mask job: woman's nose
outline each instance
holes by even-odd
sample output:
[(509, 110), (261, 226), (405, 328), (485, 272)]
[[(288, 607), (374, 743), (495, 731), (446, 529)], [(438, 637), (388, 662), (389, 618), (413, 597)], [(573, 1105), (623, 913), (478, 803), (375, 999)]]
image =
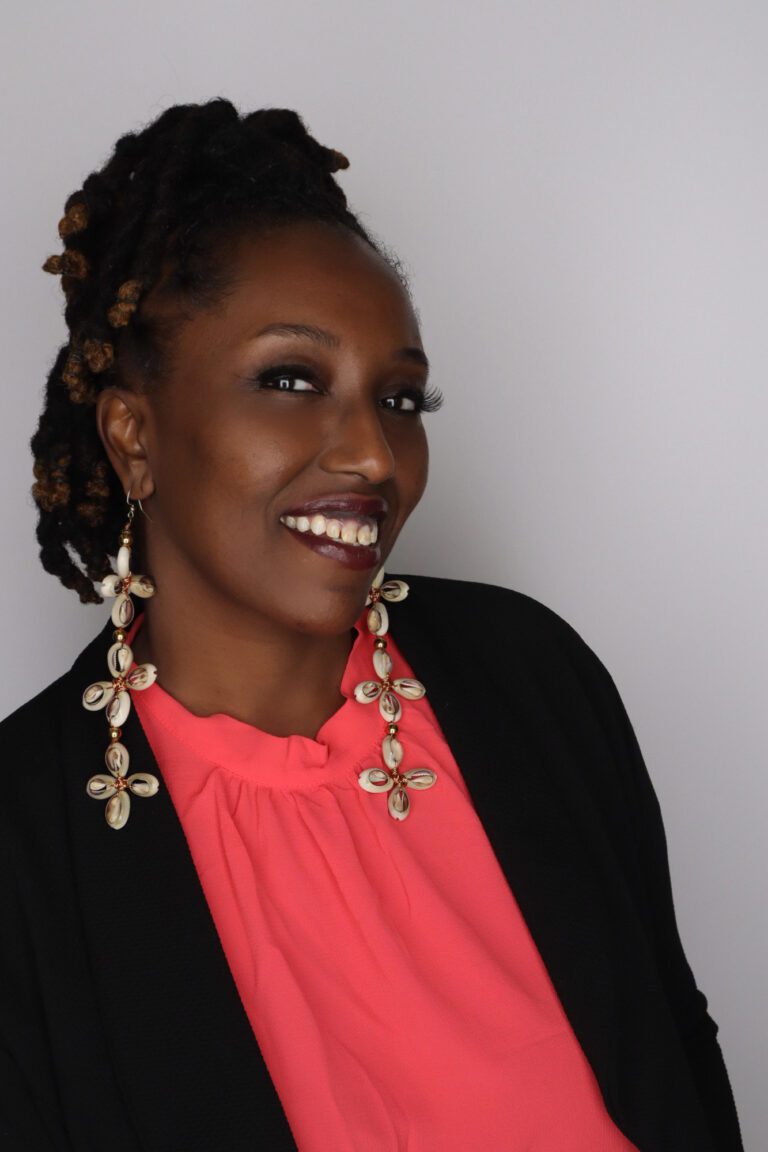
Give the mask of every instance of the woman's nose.
[(330, 473), (354, 473), (364, 478), (371, 485), (381, 484), (393, 476), (395, 468), (395, 460), (378, 412), (367, 402), (348, 407), (328, 434), (328, 442), (320, 457), (319, 463), (322, 469)]

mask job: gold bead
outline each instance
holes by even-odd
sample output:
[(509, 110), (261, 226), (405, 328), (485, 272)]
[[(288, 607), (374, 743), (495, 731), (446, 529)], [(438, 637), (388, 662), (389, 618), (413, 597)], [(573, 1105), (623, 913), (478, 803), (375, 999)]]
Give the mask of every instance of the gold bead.
[(126, 633), (123, 629), (119, 628), (113, 631), (113, 637), (115, 642), (124, 642), (126, 638)]
[(397, 734), (398, 728), (397, 724), (390, 723), (387, 728), (388, 735), (393, 736)]
[(132, 534), (129, 532), (125, 532), (121, 534), (120, 541), (122, 545), (129, 547), (131, 546), (133, 541)]
[(386, 649), (387, 645), (386, 639), (380, 637), (375, 640), (374, 647), (380, 650)]
[(119, 728), (110, 728), (110, 741), (115, 742), (119, 741), (123, 731)]

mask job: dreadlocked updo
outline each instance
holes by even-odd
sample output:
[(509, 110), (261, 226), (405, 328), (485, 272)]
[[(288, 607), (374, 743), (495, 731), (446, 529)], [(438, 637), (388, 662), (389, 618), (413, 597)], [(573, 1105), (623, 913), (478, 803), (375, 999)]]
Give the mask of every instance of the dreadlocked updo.
[(82, 603), (101, 603), (103, 598), (93, 585), (107, 573), (126, 514), (125, 496), (98, 434), (93, 405), (104, 386), (121, 382), (120, 365), (130, 360), (141, 367), (143, 378), (157, 378), (162, 361), (163, 333), (141, 310), (141, 301), (156, 284), (197, 307), (215, 302), (215, 256), (222, 239), (237, 228), (311, 220), (330, 222), (356, 233), (392, 266), (407, 289), (405, 276), (397, 260), (372, 238), (348, 208), (345, 194), (331, 174), (349, 165), (345, 155), (319, 144), (308, 132), (301, 117), (293, 110), (269, 108), (243, 115), (225, 98), (205, 103), (171, 106), (141, 131), (120, 137), (108, 162), (68, 197), (59, 229), (65, 252), (50, 257), (42, 268), (61, 277), (69, 338), (59, 351), (47, 380), (44, 409), (30, 444), (34, 459), (32, 495), (39, 511), (36, 533), (43, 567), (77, 592)]

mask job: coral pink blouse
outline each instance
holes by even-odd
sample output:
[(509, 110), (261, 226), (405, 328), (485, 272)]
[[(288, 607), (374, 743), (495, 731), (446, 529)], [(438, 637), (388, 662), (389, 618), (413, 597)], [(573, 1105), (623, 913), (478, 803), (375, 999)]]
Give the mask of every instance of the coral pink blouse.
[[(372, 677), (373, 640), (362, 612), (341, 684), (344, 702), (312, 737), (274, 735), (225, 714), (193, 715), (157, 683), (131, 696), (181, 823), (237, 989), (301, 1152), (465, 1152), (469, 1149), (588, 1152), (628, 1152), (636, 1147), (615, 1126), (467, 792), (465, 783), (427, 700), (402, 702), (403, 767), (430, 766), (439, 776), (431, 790), (412, 792), (409, 819), (395, 822), (387, 812), (386, 796), (364, 792), (356, 777), (363, 767), (379, 766), (384, 723), (376, 705), (356, 702), (354, 684)], [(414, 675), (389, 635), (394, 677)], [(144, 619), (139, 614), (127, 635), (129, 644)]]

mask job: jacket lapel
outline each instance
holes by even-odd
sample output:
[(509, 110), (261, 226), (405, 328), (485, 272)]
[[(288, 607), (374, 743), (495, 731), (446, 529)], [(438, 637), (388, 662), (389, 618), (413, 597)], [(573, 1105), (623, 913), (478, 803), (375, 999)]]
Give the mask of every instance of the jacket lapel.
[(86, 796), (85, 785), (92, 773), (103, 772), (108, 730), (103, 713), (89, 714), (81, 705), (82, 690), (91, 682), (106, 678), (106, 655), (113, 627), (110, 621), (83, 651), (64, 680), (68, 698), (63, 701), (62, 712), (72, 846), (95, 987), (117, 1073), (142, 1148), (250, 1152), (261, 1146), (282, 1152), (295, 1149), (287, 1121), (232, 978), (179, 821), (151, 749), (133, 708), (123, 728), (123, 741), (130, 754), (130, 772), (149, 771), (160, 778), (159, 794), (149, 799), (133, 798), (129, 823), (117, 832), (105, 822), (103, 804)]

